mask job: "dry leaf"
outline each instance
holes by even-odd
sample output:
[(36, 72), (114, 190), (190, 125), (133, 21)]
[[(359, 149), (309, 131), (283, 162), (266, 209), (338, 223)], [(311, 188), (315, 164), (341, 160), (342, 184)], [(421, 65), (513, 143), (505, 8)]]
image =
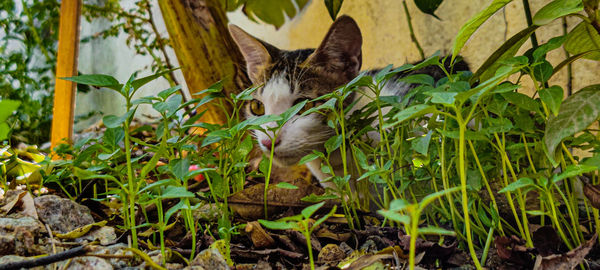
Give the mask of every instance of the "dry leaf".
[(585, 183), (584, 187), (584, 191), (583, 189), (585, 195), (588, 199), (593, 207), (597, 209), (600, 209), (600, 185), (594, 185), (586, 183)]
[(541, 256), (537, 256), (533, 270), (569, 270), (574, 268), (581, 263), (582, 263), (585, 257), (590, 251), (594, 245), (598, 236), (596, 233), (592, 238), (578, 247), (564, 254), (559, 254), (547, 256), (545, 257)]
[(248, 233), (251, 240), (254, 246), (258, 249), (262, 249), (268, 247), (272, 247), (275, 242), (271, 236), (267, 233), (257, 221), (251, 221), (253, 222), (248, 222), (245, 228), (245, 232)]

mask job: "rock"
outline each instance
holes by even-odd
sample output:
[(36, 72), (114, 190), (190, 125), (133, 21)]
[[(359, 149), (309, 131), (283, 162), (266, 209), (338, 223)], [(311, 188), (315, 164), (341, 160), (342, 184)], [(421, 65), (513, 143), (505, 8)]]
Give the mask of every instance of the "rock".
[(37, 220), (31, 217), (22, 217), (20, 218), (0, 218), (0, 255), (5, 255), (12, 254), (26, 256), (37, 255), (45, 253), (45, 247), (38, 245), (38, 240), (45, 231), (43, 224)]
[[(110, 270), (114, 269), (112, 265), (105, 259), (96, 257), (87, 256), (85, 257), (77, 257), (73, 258), (70, 264), (66, 269), (69, 270), (85, 270), (89, 269), (100, 270)], [(61, 267), (65, 265), (61, 265)]]
[[(118, 255), (125, 255), (132, 256), (133, 254), (132, 252), (126, 249), (127, 245), (123, 243), (119, 243), (105, 247), (98, 247), (94, 249), (93, 253), (97, 254)], [(106, 260), (111, 264), (113, 268), (118, 269), (122, 269), (127, 267), (133, 263), (135, 259), (131, 259), (129, 260), (121, 258), (113, 258)]]
[(78, 228), (94, 222), (89, 209), (70, 200), (54, 195), (46, 195), (35, 198), (34, 200), (40, 220), (49, 226), (53, 231), (61, 233), (66, 233)]
[(97, 240), (101, 243), (100, 244), (104, 246), (114, 242), (116, 240), (117, 236), (114, 228), (109, 226), (103, 226), (87, 234), (82, 237), (78, 238), (78, 240), (83, 240), (92, 241)]
[[(190, 266), (200, 266), (205, 269), (218, 270), (229, 270), (230, 268), (222, 254), (215, 248), (210, 248), (204, 250), (197, 255), (191, 263)], [(192, 269), (198, 269), (196, 268), (189, 268)]]
[(326, 244), (321, 250), (318, 255), (318, 261), (321, 262), (325, 263), (332, 262), (338, 262), (344, 259), (346, 256), (345, 252), (337, 245), (335, 244)]

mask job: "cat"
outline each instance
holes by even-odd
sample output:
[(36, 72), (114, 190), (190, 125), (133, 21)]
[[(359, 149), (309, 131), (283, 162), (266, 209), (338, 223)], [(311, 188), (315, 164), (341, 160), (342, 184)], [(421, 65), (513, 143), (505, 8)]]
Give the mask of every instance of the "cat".
[[(252, 94), (253, 98), (245, 107), (247, 117), (254, 117), (272, 114), (281, 114), (294, 105), (305, 100), (311, 100), (328, 93), (349, 82), (359, 74), (362, 62), (362, 35), (356, 22), (349, 16), (343, 15), (334, 21), (320, 45), (316, 49), (282, 50), (250, 35), (235, 25), (229, 25), (230, 34), (244, 57), (248, 76), (254, 85), (261, 86)], [(270, 141), (273, 136), (271, 130), (268, 136), (262, 132), (253, 132), (261, 150), (268, 155), (274, 145), (274, 162), (281, 166), (290, 166), (299, 162), (301, 158), (315, 150), (324, 152), (324, 142), (335, 135), (335, 131), (327, 125), (324, 114), (313, 113), (303, 116), (295, 115), (279, 129), (275, 142)], [(392, 78), (382, 89), (381, 96), (403, 96), (416, 86), (408, 83), (397, 82), (396, 78)], [(334, 183), (324, 181), (331, 176), (322, 172), (320, 158), (305, 164), (324, 188), (334, 188)], [(430, 66), (423, 69), (399, 75), (397, 77), (418, 73), (430, 74), (436, 81), (446, 75), (439, 67)], [(345, 106), (358, 99), (353, 111), (368, 104), (369, 98), (359, 98), (360, 94), (354, 92), (345, 101)], [(330, 161), (336, 175), (342, 175), (342, 165), (341, 156), (338, 150)], [(466, 63), (462, 62), (453, 66), (455, 71), (468, 70)], [(266, 130), (277, 125), (272, 122), (261, 126)], [(307, 103), (303, 110), (319, 105), (319, 103)], [(367, 75), (375, 75), (380, 70), (368, 70)]]

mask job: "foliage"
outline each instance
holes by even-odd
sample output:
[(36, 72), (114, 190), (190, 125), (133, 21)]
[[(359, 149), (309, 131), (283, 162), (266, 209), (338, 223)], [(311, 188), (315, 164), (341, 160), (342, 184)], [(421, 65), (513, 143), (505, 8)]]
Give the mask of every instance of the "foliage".
[(0, 60), (0, 99), (11, 99), (20, 101), (22, 105), (19, 111), (8, 119), (8, 123), (12, 123), (13, 135), (17, 141), (22, 141), (32, 144), (40, 144), (49, 140), (49, 132), (51, 123), (54, 77), (53, 73), (55, 69), (57, 43), (59, 11), (59, 3), (55, 0), (43, 0), (41, 1), (1, 1), (0, 8), (3, 12), (0, 15), (0, 52), (2, 56)]
[[(358, 211), (376, 205), (388, 224), (401, 226), (411, 236), (410, 267), (414, 267), (416, 240), (421, 235), (455, 235), (468, 250), (477, 268), (483, 267), (494, 235), (514, 235), (524, 240), (526, 247), (534, 247), (530, 228), (533, 223), (552, 226), (566, 246), (571, 249), (585, 242), (586, 232), (599, 232), (600, 213), (576, 193), (579, 184), (598, 184), (600, 138), (596, 129), (589, 127), (599, 122), (599, 85), (586, 86), (564, 100), (563, 88), (549, 83), (551, 78), (568, 63), (585, 56), (595, 59), (596, 48), (587, 48), (555, 66), (545, 59), (547, 54), (562, 47), (568, 50), (583, 40), (595, 40), (597, 17), (589, 16), (599, 10), (588, 1), (556, 1), (550, 3), (533, 16), (532, 25), (516, 34), (499, 47), (477, 71), (452, 73), (452, 59), (435, 54), (416, 65), (388, 66), (373, 76), (363, 73), (335, 91), (316, 99), (320, 105), (301, 112), (306, 102), (297, 104), (281, 115), (265, 115), (244, 121), (240, 113), (245, 102), (251, 100), (253, 88), (225, 97), (220, 82), (201, 92), (205, 96), (185, 103), (178, 93), (180, 87), (174, 86), (154, 96), (133, 99), (133, 94), (143, 85), (170, 72), (168, 68), (148, 77), (136, 79), (135, 73), (126, 83), (105, 75), (83, 75), (68, 79), (79, 83), (108, 88), (118, 92), (126, 101), (127, 111), (122, 115), (104, 116), (106, 131), (98, 137), (90, 137), (71, 145), (57, 148), (59, 155), (75, 157), (55, 162), (36, 160), (43, 185), (59, 189), (72, 198), (90, 194), (88, 186), (94, 186), (92, 198), (106, 202), (117, 200), (121, 209), (116, 220), (131, 232), (134, 248), (142, 241), (160, 243), (164, 264), (169, 261), (164, 231), (181, 219), (191, 239), (192, 257), (195, 252), (197, 232), (208, 232), (228, 243), (241, 226), (233, 216), (228, 204), (229, 195), (244, 189), (247, 177), (264, 177), (268, 190), (272, 163), (272, 154), (258, 165), (258, 172), (245, 171), (253, 142), (247, 132), (269, 122), (276, 123), (275, 131), (297, 114), (323, 113), (336, 134), (325, 143), (323, 152), (316, 151), (304, 157), (301, 162), (322, 159), (322, 171), (331, 175), (329, 180), (335, 184), (334, 194), (340, 201), (350, 229), (360, 229), (365, 223)], [(336, 207), (312, 224), (311, 218), (325, 203), (321, 202), (304, 209), (300, 214), (275, 221), (261, 220), (261, 224), (271, 229), (290, 229), (300, 231), (306, 238), (312, 268), (314, 264), (310, 239), (312, 230), (336, 211)], [(553, 21), (576, 13), (586, 27), (584, 32), (577, 27), (565, 35), (557, 36), (517, 57), (518, 50), (538, 29)], [(464, 25), (457, 37), (453, 50), (455, 58), (468, 40), (485, 21), (510, 1), (495, 1)], [(224, 108), (227, 102), (233, 108), (223, 126), (196, 122), (203, 112), (194, 115), (187, 114), (184, 108), (192, 104), (196, 107), (212, 102)], [(216, 224), (199, 223), (191, 213), (207, 200), (219, 206), (222, 214)], [(401, 75), (403, 82), (414, 84), (415, 88), (403, 98), (382, 96), (381, 91), (387, 82)], [(153, 125), (133, 126), (133, 116), (139, 104), (149, 104), (162, 116)], [(349, 116), (348, 97), (358, 92), (374, 98), (365, 108), (359, 108)], [(429, 75), (410, 73), (432, 65), (443, 70), (447, 76), (437, 81)], [(340, 151), (344, 173), (337, 176), (329, 158)], [(2, 150), (3, 165), (16, 162), (19, 156)], [(530, 97), (520, 84), (526, 79), (532, 82), (534, 94)], [(209, 192), (196, 191), (197, 181), (206, 181)], [(154, 206), (159, 214), (155, 218), (145, 214), (145, 209)], [(17, 176), (10, 175), (3, 179), (3, 187), (17, 180)], [(586, 150), (592, 156), (586, 159), (572, 153)], [(366, 133), (378, 133), (379, 141), (366, 138)], [(150, 132), (155, 137), (140, 139), (140, 132)], [(581, 2), (589, 17), (580, 15)], [(265, 216), (268, 203), (265, 198)]]

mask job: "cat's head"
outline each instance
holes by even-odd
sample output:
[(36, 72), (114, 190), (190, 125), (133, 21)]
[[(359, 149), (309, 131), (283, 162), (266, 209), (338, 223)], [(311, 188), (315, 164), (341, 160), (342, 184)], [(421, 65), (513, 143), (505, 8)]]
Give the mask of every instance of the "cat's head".
[[(248, 118), (272, 114), (281, 114), (294, 105), (305, 100), (310, 100), (330, 92), (349, 81), (358, 75), (362, 61), (361, 49), (362, 37), (358, 26), (354, 20), (347, 16), (341, 16), (333, 23), (325, 37), (317, 49), (308, 49), (289, 51), (279, 49), (250, 35), (235, 25), (228, 26), (230, 33), (243, 55), (246, 62), (247, 72), (253, 84), (260, 87), (253, 93), (253, 100), (247, 103), (245, 109)], [(327, 126), (325, 117), (321, 114), (313, 113), (302, 117), (300, 113), (288, 121), (278, 132), (274, 150), (274, 160), (281, 165), (292, 165), (296, 163), (304, 156), (315, 150), (322, 151), (324, 142), (334, 135), (334, 131)], [(269, 153), (271, 146), (271, 141), (267, 135), (259, 131), (255, 131), (254, 135), (263, 151)], [(273, 122), (262, 125), (264, 129), (277, 125)], [(318, 104), (307, 103), (305, 110)]]

